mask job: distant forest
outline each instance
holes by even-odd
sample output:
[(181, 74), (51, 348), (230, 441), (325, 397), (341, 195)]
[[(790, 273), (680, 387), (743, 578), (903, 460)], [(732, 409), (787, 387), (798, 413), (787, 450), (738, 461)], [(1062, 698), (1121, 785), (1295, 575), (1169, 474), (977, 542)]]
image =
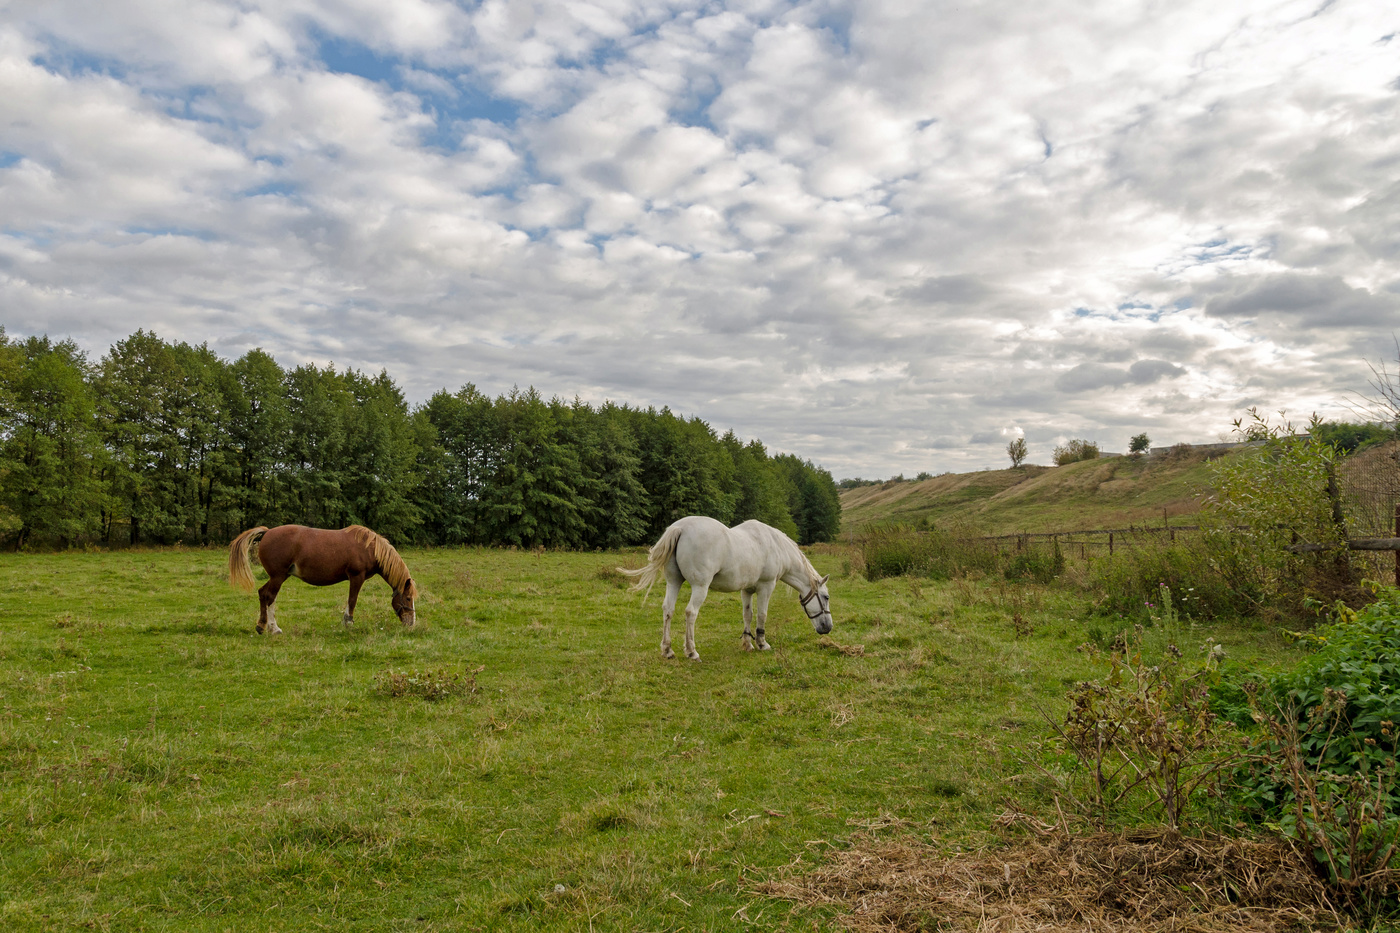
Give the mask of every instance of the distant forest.
[(454, 393), (443, 391), (413, 408), (390, 376), (306, 365), (287, 370), (260, 349), (228, 362), (202, 345), (170, 343), (143, 329), (116, 344), (95, 364), (71, 341), (8, 338), (0, 326), (0, 537), (9, 547), (156, 544), (221, 544), (246, 527), (295, 523), (326, 527), (365, 524), (398, 543), (510, 545), (592, 549), (651, 543), (672, 520), (701, 513), (729, 524), (753, 518), (780, 528), (803, 544), (833, 539), (841, 523), (837, 488), (829, 472), (790, 454), (771, 456), (760, 441), (717, 434), (707, 422), (660, 410), (543, 399), (533, 388), (491, 398), (469, 384)]

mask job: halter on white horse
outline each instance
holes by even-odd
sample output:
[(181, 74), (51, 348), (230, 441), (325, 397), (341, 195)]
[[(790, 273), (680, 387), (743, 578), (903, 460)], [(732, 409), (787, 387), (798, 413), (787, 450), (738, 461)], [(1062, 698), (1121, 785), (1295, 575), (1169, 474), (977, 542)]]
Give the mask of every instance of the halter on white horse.
[[(731, 529), (705, 516), (689, 516), (671, 524), (651, 549), (647, 566), (634, 570), (618, 569), (638, 579), (632, 589), (648, 590), (663, 574), (668, 585), (663, 607), (662, 653), (667, 659), (675, 656), (671, 648), (670, 625), (682, 582), (690, 582), (692, 595), (686, 608), (685, 655), (693, 660), (700, 660), (694, 641), (694, 623), (709, 591), (741, 592), (744, 606), (744, 647), (769, 650), (764, 631), (769, 601), (779, 580), (798, 592), (802, 606), (818, 635), (830, 632), (832, 623), (826, 577), (819, 575), (795, 543), (782, 532), (758, 521), (747, 521)], [(756, 622), (756, 631), (751, 635), (750, 622)]]

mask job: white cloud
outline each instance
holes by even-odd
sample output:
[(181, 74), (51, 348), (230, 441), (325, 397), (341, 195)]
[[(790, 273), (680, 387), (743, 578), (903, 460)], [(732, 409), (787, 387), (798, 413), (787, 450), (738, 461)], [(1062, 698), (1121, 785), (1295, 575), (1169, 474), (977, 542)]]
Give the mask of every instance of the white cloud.
[(1159, 443), (1213, 439), (1246, 404), (1340, 413), (1400, 326), (1397, 17), (1381, 4), (1350, 3), (988, 4), (966, 7), (897, 3), (659, 0), (490, 0), (470, 9), (440, 1), (303, 0), (111, 4), (60, 0), (6, 9), (0, 31), (0, 288), (7, 331), (72, 335), (96, 352), (140, 326), (235, 354), (260, 344), (282, 359), (390, 369), (415, 399), (471, 380), (489, 392), (532, 383), (545, 392), (669, 406), (823, 462), (841, 476), (997, 466), (1007, 438), (1020, 430), (1041, 462), (1057, 439), (1089, 436), (1116, 450), (1143, 429)]

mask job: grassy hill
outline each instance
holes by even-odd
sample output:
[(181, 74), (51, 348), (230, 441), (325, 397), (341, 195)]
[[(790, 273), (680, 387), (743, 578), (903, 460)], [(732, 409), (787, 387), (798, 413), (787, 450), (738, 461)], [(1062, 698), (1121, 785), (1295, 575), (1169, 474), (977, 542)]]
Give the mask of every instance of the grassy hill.
[(841, 492), (843, 530), (854, 531), (865, 525), (893, 522), (914, 522), (924, 518), (936, 523), (967, 522), (990, 534), (1106, 528), (1162, 522), (1165, 516), (1188, 524), (1210, 488), (1206, 451), (1198, 451), (1150, 459), (1111, 457), (1054, 467), (1028, 465), (1020, 468), (945, 475), (918, 482), (910, 481), (854, 488)]

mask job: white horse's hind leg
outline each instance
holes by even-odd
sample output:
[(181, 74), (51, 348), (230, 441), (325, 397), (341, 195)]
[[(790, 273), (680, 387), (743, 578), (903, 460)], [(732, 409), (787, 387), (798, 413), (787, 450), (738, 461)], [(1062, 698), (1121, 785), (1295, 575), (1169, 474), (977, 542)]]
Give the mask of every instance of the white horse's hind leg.
[(753, 617), (752, 596), (752, 591), (746, 590), (742, 592), (743, 616), (744, 625), (742, 643), (745, 650), (752, 650), (755, 646), (752, 639), (751, 630), (751, 622)]
[(771, 646), (765, 640), (765, 628), (769, 603), (777, 582), (761, 583), (756, 591), (755, 621), (756, 625), (755, 640), (757, 648), (761, 650), (770, 650)]
[(661, 649), (664, 658), (674, 658), (674, 653), (671, 647), (671, 622), (681, 585), (681, 581), (678, 576), (673, 580), (668, 573), (666, 594), (663, 603), (663, 625)]
[(687, 657), (694, 661), (699, 661), (700, 657), (695, 647), (694, 632), (695, 621), (708, 593), (708, 585), (698, 585), (692, 581), (691, 586), (691, 596), (686, 609), (685, 653)]

